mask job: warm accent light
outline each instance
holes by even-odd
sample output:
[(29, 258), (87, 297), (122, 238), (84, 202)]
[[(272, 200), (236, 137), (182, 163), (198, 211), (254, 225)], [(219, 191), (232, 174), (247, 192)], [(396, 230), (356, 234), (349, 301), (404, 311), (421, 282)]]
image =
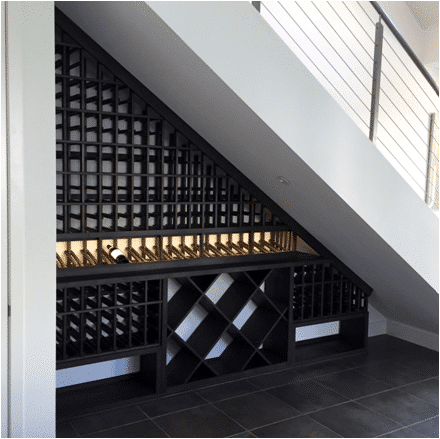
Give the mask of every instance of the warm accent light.
[(175, 236), (141, 237), (133, 238), (73, 241), (57, 242), (56, 263), (58, 268), (87, 267), (116, 264), (116, 262), (108, 252), (108, 246), (115, 247), (122, 251), (125, 257), (132, 263), (141, 263), (163, 261), (170, 261), (191, 260), (203, 258), (228, 257), (297, 251), (297, 243), (298, 237), (291, 231), (274, 231), (268, 232), (231, 233), (227, 234), (206, 234)]

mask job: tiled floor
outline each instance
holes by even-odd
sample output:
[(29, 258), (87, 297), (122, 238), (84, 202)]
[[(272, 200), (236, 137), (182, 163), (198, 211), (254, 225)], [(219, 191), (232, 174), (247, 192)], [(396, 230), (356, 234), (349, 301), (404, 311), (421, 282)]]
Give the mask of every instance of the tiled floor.
[(143, 403), (115, 409), (57, 423), (57, 437), (401, 437), (439, 437), (439, 408), (438, 353), (388, 336), (377, 336), (369, 339), (369, 351), (367, 355), (361, 355), (294, 368), (166, 397), (148, 400)]

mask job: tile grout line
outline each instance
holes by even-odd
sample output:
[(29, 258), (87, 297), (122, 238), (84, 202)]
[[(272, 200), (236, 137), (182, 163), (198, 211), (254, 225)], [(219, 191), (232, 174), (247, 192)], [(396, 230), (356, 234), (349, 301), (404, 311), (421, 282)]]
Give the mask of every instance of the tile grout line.
[(150, 419), (153, 424), (161, 431), (165, 434), (166, 437), (170, 438), (171, 436), (163, 429), (152, 419)]
[[(244, 429), (244, 432), (249, 431), (248, 429), (241, 424), (226, 413), (222, 410), (214, 405), (213, 403), (208, 403), (212, 406), (217, 410), (228, 418), (232, 421), (239, 426)], [(235, 434), (237, 434), (244, 433), (242, 432), (238, 433)]]
[[(437, 377), (427, 377), (429, 378), (424, 378), (422, 379), (411, 383), (405, 384), (398, 386), (393, 386), (392, 388), (407, 386), (431, 379), (435, 378)], [(357, 371), (358, 373), (367, 377), (375, 380), (383, 384), (388, 385), (390, 385), (385, 382), (370, 376), (365, 373), (361, 372), (362, 371)], [(363, 367), (362, 365), (361, 367)]]
[(320, 422), (307, 415), (306, 415), (308, 418), (317, 423), (328, 430), (332, 432), (341, 437), (345, 437), (341, 435), (335, 431), (330, 428), (326, 426)]
[(162, 429), (153, 419), (138, 406), (136, 406), (139, 410), (147, 416), (147, 419), (151, 421), (156, 427), (166, 435), (166, 437), (170, 438), (170, 437), (167, 433), (167, 432)]
[(243, 396), (245, 396), (262, 391), (264, 389), (260, 389), (258, 388), (254, 391), (253, 391), (237, 395), (231, 397), (225, 398), (218, 400), (214, 401), (210, 401), (205, 398), (196, 392), (199, 397), (203, 399), (209, 403), (215, 403), (222, 402), (227, 400), (232, 399)]
[[(250, 383), (260, 388), (260, 390), (267, 391), (265, 390), (270, 390), (276, 388), (281, 387), (292, 384), (301, 383), (305, 381), (313, 380), (316, 379), (335, 374), (338, 373), (345, 372), (349, 369), (345, 370), (339, 371), (329, 373), (327, 374), (311, 377), (297, 378), (298, 377), (293, 378), (293, 381), (290, 381), (283, 384), (277, 385), (272, 387), (262, 388), (257, 385), (258, 384)], [(298, 374), (299, 376), (300, 377), (302, 375)]]
[[(283, 419), (251, 429), (246, 428), (237, 421), (232, 418), (224, 412), (224, 411), (212, 404), (217, 409), (235, 422), (242, 427), (246, 429), (244, 430), (253, 434), (252, 431), (282, 422), (299, 417), (304, 415), (306, 416), (308, 415), (304, 413), (300, 413), (294, 416)], [(267, 393), (269, 395), (288, 405), (292, 408), (296, 410), (298, 410), (297, 409), (284, 401), (269, 393)], [(324, 427), (331, 431), (339, 436), (340, 435), (329, 428), (324, 426), (322, 427)], [(321, 425), (318, 421), (316, 421), (311, 418), (308, 419), (312, 419), (312, 421), (316, 422)], [(263, 389), (261, 390), (266, 393), (267, 392)], [(243, 396), (245, 395), (239, 395), (241, 396), (236, 396), (238, 397)], [(229, 398), (232, 399), (234, 398)], [(224, 401), (227, 399), (223, 400)], [(341, 404), (336, 404), (339, 405)]]
[[(365, 408), (370, 411), (386, 418), (391, 421), (396, 423), (402, 425), (402, 427), (396, 430), (400, 430), (401, 428), (405, 428), (405, 426), (399, 422), (396, 421), (383, 414), (379, 413), (364, 405), (358, 402), (357, 401), (357, 400), (368, 397), (372, 396), (392, 390), (395, 388), (391, 388), (384, 391), (379, 392), (369, 395), (358, 397), (360, 398), (353, 399), (349, 398), (351, 399), (345, 403), (350, 402), (352, 402), (359, 405), (364, 408)], [(332, 406), (326, 408), (334, 407), (343, 404), (345, 404), (343, 403)], [(323, 386), (328, 388), (331, 390), (335, 391), (336, 390), (330, 388), (327, 386), (323, 385)], [(340, 394), (339, 392), (335, 392), (345, 397), (347, 396)], [(383, 433), (383, 434), (387, 434), (391, 432), (385, 432), (387, 433)], [(324, 410), (326, 409), (322, 409), (320, 410)]]
[(101, 433), (107, 431), (113, 430), (118, 428), (125, 427), (131, 425), (149, 420), (152, 420), (147, 418), (148, 419), (144, 419), (136, 421), (121, 425), (109, 428), (107, 428), (90, 433), (86, 435), (80, 436), (81, 437), (90, 437), (90, 435), (95, 435), (93, 434)]
[[(440, 417), (438, 415), (433, 417), (432, 417), (425, 420), (419, 421), (413, 424), (394, 430), (390, 432), (384, 433), (381, 435), (375, 437), (382, 437), (387, 434), (388, 434), (402, 430), (406, 428), (412, 428), (412, 427), (432, 419)], [(420, 434), (424, 437), (431, 437), (429, 436), (424, 436), (423, 434), (419, 433)]]
[(72, 426), (72, 427), (74, 431), (77, 435), (77, 437), (81, 437), (81, 436), (74, 426), (72, 422), (70, 421), (67, 422)]
[(178, 410), (171, 412), (166, 413), (151, 417), (149, 419), (153, 420), (154, 419), (165, 416), (172, 415), (179, 413), (196, 408), (202, 407), (209, 404), (210, 403), (205, 403), (207, 404), (200, 404), (186, 408)]

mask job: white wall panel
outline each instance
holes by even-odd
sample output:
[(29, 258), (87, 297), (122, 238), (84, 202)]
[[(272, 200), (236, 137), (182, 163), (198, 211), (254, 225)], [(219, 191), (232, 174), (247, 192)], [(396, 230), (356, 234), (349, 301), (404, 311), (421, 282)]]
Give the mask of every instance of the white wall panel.
[(1, 274), (1, 342), (2, 349), (1, 354), (2, 358), (1, 367), (1, 433), (2, 437), (8, 437), (9, 431), (9, 336), (8, 313), (9, 291), (8, 268), (9, 264), (8, 245), (8, 189), (7, 166), (8, 168), (7, 140), (6, 93), (7, 89), (6, 84), (6, 59), (5, 42), (6, 2), (1, 1), (1, 5), (2, 57), (2, 91), (1, 95), (2, 121), (1, 165), (1, 253), (2, 257)]
[(11, 344), (11, 396), (10, 411), (11, 437), (55, 437), (55, 316), (56, 268), (54, 260), (56, 238), (55, 219), (55, 89), (54, 66), (54, 2), (7, 2), (6, 31), (7, 35), (8, 119), (10, 160), (9, 165), (10, 231)]

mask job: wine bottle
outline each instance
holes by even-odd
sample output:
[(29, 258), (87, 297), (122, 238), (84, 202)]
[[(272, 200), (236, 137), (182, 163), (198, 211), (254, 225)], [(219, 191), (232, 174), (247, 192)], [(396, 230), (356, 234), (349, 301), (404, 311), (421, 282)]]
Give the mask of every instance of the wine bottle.
[(120, 264), (129, 263), (129, 261), (119, 249), (115, 247), (111, 247), (110, 245), (107, 245), (108, 250), (109, 248), (109, 253), (115, 260), (117, 264)]

